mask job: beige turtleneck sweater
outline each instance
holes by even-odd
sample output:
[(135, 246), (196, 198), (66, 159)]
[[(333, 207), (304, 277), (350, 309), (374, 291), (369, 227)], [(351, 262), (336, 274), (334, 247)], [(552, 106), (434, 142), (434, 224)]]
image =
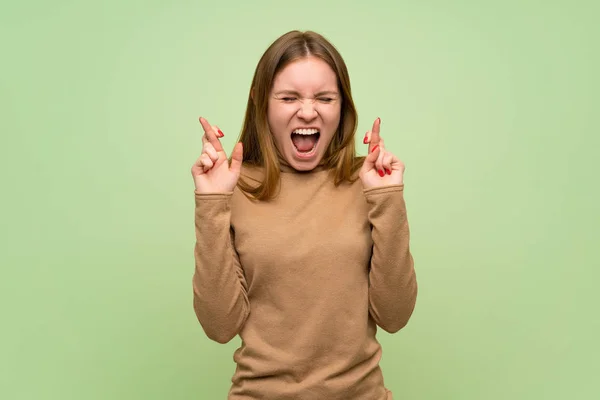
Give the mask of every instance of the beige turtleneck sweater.
[[(284, 167), (279, 195), (269, 202), (252, 201), (236, 188), (233, 193), (195, 194), (195, 272), (193, 278), (193, 301), (195, 313), (206, 335), (218, 343), (226, 343), (239, 334), (243, 342), (234, 355), (236, 365), (228, 400), (391, 400), (391, 392), (385, 387), (379, 363), (382, 349), (376, 338), (377, 326), (392, 334), (406, 325), (414, 309), (417, 295), (417, 283), (409, 246), (409, 231), (402, 184), (364, 190), (360, 181), (335, 187), (329, 172), (321, 168), (305, 174)], [(243, 167), (243, 176), (260, 179), (260, 171), (255, 168)]]

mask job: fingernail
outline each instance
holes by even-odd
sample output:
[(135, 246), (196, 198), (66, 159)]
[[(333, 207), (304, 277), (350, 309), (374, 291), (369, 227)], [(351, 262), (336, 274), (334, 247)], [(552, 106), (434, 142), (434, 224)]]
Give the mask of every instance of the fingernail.
[(378, 170), (379, 175), (382, 177), (384, 177), (385, 173), (384, 174), (383, 170)]
[(390, 169), (386, 169), (387, 174), (390, 175), (392, 174), (390, 173), (392, 173)]
[(381, 120), (378, 116), (378, 122), (381, 123)]
[(371, 152), (375, 152), (376, 150), (379, 146), (380, 145), (377, 145), (373, 147), (371, 151)]
[(368, 142), (368, 132), (367, 132), (364, 137), (363, 142), (363, 144), (367, 144)]
[(219, 129), (218, 128), (218, 132), (220, 136), (220, 137), (224, 137), (224, 136), (223, 132)]

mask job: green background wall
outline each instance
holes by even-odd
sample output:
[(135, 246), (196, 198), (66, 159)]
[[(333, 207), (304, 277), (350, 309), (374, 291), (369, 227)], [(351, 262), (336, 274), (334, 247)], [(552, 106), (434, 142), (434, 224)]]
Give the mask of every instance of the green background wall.
[(111, 1), (4, 2), (0, 7), (1, 74), (0, 78), (2, 206), (0, 388), (1, 399), (225, 399), (234, 367), (232, 355), (240, 340), (221, 345), (206, 340), (192, 310), (193, 184), (189, 169), (201, 150), (201, 130), (196, 118), (201, 114), (224, 130), (226, 148), (231, 149), (239, 132), (251, 77), (259, 57), (275, 37), (291, 29), (314, 29), (331, 39), (348, 62), (359, 116), (359, 137), (379, 115), (387, 147), (406, 162), (406, 191), (420, 293), (415, 314), (408, 326), (397, 335), (380, 334), (386, 383), (398, 399), (599, 399), (599, 258), (598, 97), (598, 10), (593, 1), (422, 1), (418, 2), (280, 1)]

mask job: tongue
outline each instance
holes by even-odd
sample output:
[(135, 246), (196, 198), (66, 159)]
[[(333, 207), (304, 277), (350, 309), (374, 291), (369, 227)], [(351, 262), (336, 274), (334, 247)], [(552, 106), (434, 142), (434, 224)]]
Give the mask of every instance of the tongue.
[(316, 142), (317, 136), (316, 134), (310, 135), (306, 135), (292, 134), (292, 140), (294, 144), (298, 151), (305, 152), (311, 151)]

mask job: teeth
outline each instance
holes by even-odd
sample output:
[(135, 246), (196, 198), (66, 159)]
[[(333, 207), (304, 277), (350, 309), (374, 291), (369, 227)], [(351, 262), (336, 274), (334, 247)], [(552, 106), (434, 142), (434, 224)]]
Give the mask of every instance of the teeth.
[(305, 135), (311, 135), (315, 134), (319, 132), (317, 129), (297, 129), (292, 132), (292, 133), (296, 134)]

